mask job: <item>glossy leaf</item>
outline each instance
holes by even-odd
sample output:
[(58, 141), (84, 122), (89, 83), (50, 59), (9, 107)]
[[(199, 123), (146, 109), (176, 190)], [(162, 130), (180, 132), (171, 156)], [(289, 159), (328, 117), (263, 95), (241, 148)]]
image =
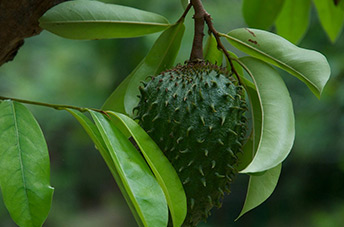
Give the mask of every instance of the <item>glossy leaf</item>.
[(344, 19), (344, 15), (343, 11), (340, 7), (336, 7), (333, 1), (315, 0), (313, 0), (314, 3), (318, 13), (318, 16), (320, 20), (322, 26), (326, 32), (332, 42), (335, 42), (339, 36), (342, 30)]
[(172, 26), (167, 30), (162, 33), (148, 54), (134, 70), (118, 87), (106, 101), (102, 108), (105, 110), (111, 110), (133, 116), (133, 108), (138, 104), (139, 100), (138, 98), (140, 82), (145, 80), (149, 77), (157, 74), (173, 66), (174, 61), (178, 53), (185, 28), (183, 23), (181, 22)]
[(130, 198), (144, 226), (150, 227), (151, 226), (166, 226), (168, 221), (168, 212), (166, 199), (162, 190), (144, 159), (134, 146), (109, 119), (102, 114), (91, 110), (90, 112), (103, 139), (118, 172), (124, 187)]
[(291, 42), (295, 44), (299, 43), (299, 42), (303, 37), (307, 31), (310, 19), (311, 0), (285, 0), (284, 5), (276, 21), (276, 25), (277, 33), (281, 36), (287, 39)]
[(280, 175), (282, 164), (279, 164), (279, 165), (273, 168), (268, 170), (262, 174), (260, 175), (250, 176), (247, 192), (245, 202), (241, 212), (236, 220), (249, 211), (260, 205), (262, 203), (267, 199), (268, 199), (273, 192), (278, 182), (279, 177)]
[(69, 112), (76, 118), (81, 125), (92, 140), (106, 163), (116, 182), (129, 207), (139, 226), (143, 226), (143, 224), (130, 198), (116, 169), (116, 167), (106, 146), (103, 139), (102, 138), (99, 131), (93, 122), (85, 116), (85, 115), (78, 111), (70, 109), (65, 109)]
[[(245, 57), (240, 59), (242, 63), (246, 65), (252, 78), (257, 90), (258, 100), (252, 99), (250, 101), (253, 107), (254, 127), (254, 145), (257, 146), (255, 155), (252, 161), (246, 168), (241, 171), (243, 173), (250, 173), (261, 172), (273, 168), (282, 162), (288, 155), (293, 145), (295, 134), (294, 116), (291, 98), (284, 82), (275, 69), (260, 60), (250, 57)], [(259, 105), (261, 110), (261, 114), (259, 114), (259, 107), (254, 107)], [(261, 121), (261, 127), (258, 125)], [(256, 114), (258, 111), (258, 117)]]
[(223, 52), (218, 49), (217, 46), (217, 42), (214, 36), (212, 34), (208, 36), (206, 44), (204, 50), (204, 59), (214, 64), (216, 64), (220, 66), (222, 65), (223, 56)]
[(170, 211), (174, 226), (181, 226), (183, 223), (186, 216), (187, 211), (186, 198), (184, 190), (179, 178), (174, 168), (160, 149), (156, 144), (140, 126), (133, 120), (125, 115), (109, 111), (107, 113), (117, 119), (117, 123), (116, 126), (126, 127), (126, 129), (136, 142), (145, 159), (152, 170), (157, 179), (165, 194)]
[(20, 103), (9, 101), (3, 101), (0, 105), (0, 184), (4, 202), (12, 218), (18, 226), (33, 227), (42, 226), (49, 213), (54, 189), (50, 185), (50, 166), (48, 150), (43, 134), (37, 122), (34, 117), (28, 109)]
[(239, 172), (247, 167), (252, 161), (257, 150), (260, 139), (261, 134), (262, 122), (262, 112), (261, 108), (258, 94), (255, 85), (250, 81), (241, 75), (241, 80), (243, 84), (248, 95), (250, 108), (253, 120), (252, 125), (252, 130), (251, 134), (245, 144), (243, 148), (243, 153), (239, 157), (239, 164), (237, 168)]
[(120, 38), (124, 38), (137, 37), (161, 31), (167, 29), (169, 24), (166, 18), (157, 14), (129, 7), (119, 5), (103, 3), (98, 1), (87, 1), (77, 0), (75, 1), (68, 1), (57, 5), (46, 12), (39, 20), (41, 27), (51, 32), (63, 37), (73, 39), (97, 39)]
[(284, 0), (244, 0), (243, 3), (243, 15), (246, 22), (249, 27), (257, 28), (262, 29), (267, 29), (271, 26), (272, 26), (274, 22), (282, 8), (284, 1)]
[(279, 67), (284, 70), (295, 76), (306, 84), (315, 95), (320, 98), (321, 93), (330, 76), (330, 67), (325, 57), (321, 54), (315, 51), (301, 48), (298, 47), (281, 37), (272, 33), (255, 29), (239, 28), (241, 29), (235, 29), (227, 34), (229, 35), (221, 34), (226, 37), (231, 44), (240, 50), (252, 56)]

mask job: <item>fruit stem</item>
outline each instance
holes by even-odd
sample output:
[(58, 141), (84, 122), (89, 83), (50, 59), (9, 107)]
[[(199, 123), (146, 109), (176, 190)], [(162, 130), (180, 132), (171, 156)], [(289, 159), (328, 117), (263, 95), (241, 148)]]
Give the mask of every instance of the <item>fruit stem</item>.
[(210, 32), (213, 34), (217, 42), (218, 49), (222, 50), (228, 60), (231, 67), (232, 72), (234, 73), (240, 85), (241, 83), (242, 85), (240, 77), (233, 65), (232, 58), (222, 43), (220, 39), (220, 34), (213, 25), (211, 16), (204, 8), (201, 0), (191, 0), (191, 2), (188, 6), (188, 8), (190, 4), (193, 6), (195, 13), (193, 17), (195, 21), (194, 32), (194, 37), (192, 49), (190, 57), (190, 61), (196, 61), (203, 60), (203, 48), (204, 26), (204, 22), (206, 22)]
[(195, 13), (193, 17), (194, 21), (195, 21), (194, 32), (194, 36), (192, 49), (190, 57), (190, 61), (194, 61), (203, 60), (203, 46), (204, 28), (205, 16), (209, 14), (205, 11), (205, 10), (201, 1), (202, 0), (191, 0), (191, 3), (194, 9)]

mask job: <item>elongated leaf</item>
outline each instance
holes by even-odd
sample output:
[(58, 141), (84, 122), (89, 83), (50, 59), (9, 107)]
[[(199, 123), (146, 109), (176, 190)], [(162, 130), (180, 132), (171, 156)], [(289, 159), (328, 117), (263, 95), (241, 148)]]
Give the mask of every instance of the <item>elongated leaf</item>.
[(73, 39), (97, 39), (120, 38), (124, 38), (137, 37), (161, 31), (168, 28), (169, 24), (166, 18), (154, 13), (144, 11), (129, 7), (112, 4), (108, 4), (97, 1), (85, 1), (78, 0), (74, 1), (67, 1), (56, 6), (47, 11), (39, 20), (41, 27), (51, 32), (63, 37)]
[(181, 22), (172, 26), (161, 35), (155, 43), (149, 53), (127, 78), (125, 79), (106, 101), (102, 108), (105, 110), (111, 110), (129, 115), (133, 115), (133, 108), (138, 104), (139, 98), (138, 100), (140, 81), (146, 80), (149, 76), (153, 76), (168, 68), (172, 67), (173, 64), (178, 52), (185, 29), (184, 24)]
[(109, 111), (107, 113), (116, 118), (119, 125), (126, 128), (134, 139), (138, 145), (142, 153), (157, 179), (165, 194), (170, 211), (174, 226), (181, 226), (186, 216), (187, 209), (185, 192), (178, 176), (173, 167), (166, 157), (155, 143), (141, 127), (133, 120), (125, 115), (118, 113)]
[(252, 56), (277, 66), (295, 76), (306, 84), (315, 95), (320, 98), (321, 93), (330, 76), (330, 67), (325, 57), (321, 54), (315, 51), (300, 48), (281, 37), (272, 33), (255, 29), (239, 28), (241, 29), (236, 29), (223, 36), (225, 36), (231, 44), (240, 50)]
[(291, 42), (295, 44), (299, 43), (299, 42), (303, 37), (307, 30), (309, 23), (310, 18), (311, 0), (285, 0), (285, 2), (281, 12), (277, 18), (276, 23), (277, 33)]
[(249, 27), (252, 27), (262, 29), (267, 29), (271, 26), (272, 26), (274, 22), (282, 8), (284, 1), (284, 0), (244, 0), (243, 3), (243, 15), (246, 22)]
[[(294, 140), (295, 135), (294, 114), (291, 99), (288, 91), (283, 81), (276, 71), (269, 65), (257, 59), (250, 57), (245, 57), (240, 59), (247, 67), (253, 77), (253, 81), (256, 87), (258, 98), (260, 100), (250, 99), (253, 109), (254, 124), (259, 124), (261, 120), (261, 127), (258, 125), (254, 125), (254, 145), (257, 145), (255, 155), (252, 161), (245, 169), (240, 172), (247, 173), (261, 172), (275, 167), (285, 159), (291, 150)], [(261, 114), (259, 114), (259, 107), (254, 107), (259, 105), (261, 110)]]
[(85, 116), (85, 115), (78, 111), (70, 109), (65, 109), (69, 112), (75, 117), (82, 126), (86, 132), (90, 137), (94, 143), (98, 151), (99, 151), (107, 165), (115, 180), (133, 215), (139, 226), (143, 226), (143, 224), (136, 210), (134, 205), (131, 200), (122, 182), (118, 172), (117, 173), (116, 167), (106, 146), (101, 136), (99, 131), (93, 122)]
[(279, 164), (279, 165), (273, 168), (268, 170), (262, 174), (260, 175), (250, 176), (245, 202), (241, 212), (236, 220), (249, 211), (260, 205), (262, 203), (267, 199), (268, 199), (273, 192), (278, 182), (279, 177), (280, 175), (282, 164)]
[(332, 42), (335, 42), (339, 36), (342, 30), (344, 19), (344, 15), (343, 10), (339, 7), (335, 6), (333, 1), (315, 0), (313, 0), (314, 3), (318, 13), (318, 16), (320, 20), (322, 26), (326, 32)]
[(143, 224), (148, 227), (153, 226), (166, 226), (168, 221), (168, 212), (166, 199), (162, 190), (145, 161), (137, 150), (112, 122), (99, 112), (90, 111), (91, 114), (104, 141), (125, 188)]
[(208, 36), (206, 44), (204, 50), (204, 59), (207, 60), (212, 63), (221, 66), (222, 64), (223, 56), (223, 52), (218, 49), (217, 47), (217, 43), (215, 38), (212, 34)]
[(49, 213), (52, 201), (53, 189), (50, 185), (50, 167), (48, 149), (42, 132), (37, 122), (34, 117), (26, 107), (19, 103), (10, 101), (5, 101), (0, 104), (0, 184), (4, 202), (12, 218), (19, 226), (32, 227), (42, 226)]
[(251, 134), (243, 148), (243, 152), (239, 157), (239, 161), (238, 170), (240, 171), (246, 168), (252, 161), (257, 150), (259, 143), (261, 134), (262, 122), (262, 112), (261, 108), (258, 94), (254, 84), (250, 81), (245, 78), (246, 77), (241, 76), (241, 80), (243, 84), (248, 95), (250, 108), (252, 115), (253, 122), (252, 123), (252, 129), (253, 127)]

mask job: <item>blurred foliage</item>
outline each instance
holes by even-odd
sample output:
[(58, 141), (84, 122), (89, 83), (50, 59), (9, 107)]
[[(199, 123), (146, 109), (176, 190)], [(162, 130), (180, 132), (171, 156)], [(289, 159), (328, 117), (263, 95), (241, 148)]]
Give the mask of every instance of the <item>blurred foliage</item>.
[[(308, 32), (300, 46), (319, 51), (326, 55), (332, 68), (332, 75), (319, 102), (304, 85), (288, 75), (283, 74), (289, 88), (294, 104), (296, 120), (296, 141), (292, 152), (285, 162), (277, 189), (269, 200), (234, 223), (233, 222), (239, 212), (244, 200), (247, 176), (239, 176), (233, 185), (231, 195), (227, 196), (221, 209), (215, 209), (208, 222), (200, 225), (204, 227), (241, 226), (314, 226), (318, 227), (342, 226), (344, 214), (344, 53), (344, 36), (342, 35), (335, 44), (331, 44), (321, 27), (313, 9), (311, 23)], [(117, 85), (129, 74), (145, 55), (159, 34), (154, 34), (143, 38), (93, 41), (76, 41), (63, 39), (43, 31), (41, 35), (26, 40), (14, 61), (0, 67), (0, 95), (46, 102), (99, 108)], [(40, 107), (27, 106), (32, 110), (41, 125), (48, 143), (51, 160), (51, 184), (55, 187), (55, 191), (52, 209), (45, 225), (49, 227), (67, 226), (81, 226), (85, 227), (98, 226), (119, 226), (124, 227), (137, 226), (108, 169), (86, 134), (78, 124), (68, 113)], [(241, 0), (205, 0), (204, 5), (213, 18), (216, 28), (223, 33), (235, 28), (245, 26), (241, 13)], [(176, 21), (183, 11), (179, 0), (168, 1), (148, 0), (143, 1), (127, 0), (109, 0), (105, 2), (113, 2), (159, 13), (165, 16), (172, 22)], [(191, 14), (186, 19), (187, 31), (177, 62), (183, 62), (189, 57), (193, 31)], [(0, 200), (0, 226), (7, 227), (15, 226)]]

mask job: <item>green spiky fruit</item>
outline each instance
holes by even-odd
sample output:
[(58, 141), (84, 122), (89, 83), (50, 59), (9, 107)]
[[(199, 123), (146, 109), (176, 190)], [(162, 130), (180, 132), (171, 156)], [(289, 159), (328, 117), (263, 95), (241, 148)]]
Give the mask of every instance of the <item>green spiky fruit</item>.
[(139, 105), (135, 108), (140, 125), (144, 128), (165, 154), (176, 170), (182, 182), (187, 196), (188, 214), (183, 226), (195, 226), (198, 222), (207, 218), (213, 206), (220, 206), (222, 198), (225, 192), (229, 192), (229, 185), (236, 173), (237, 155), (241, 150), (246, 131), (246, 119), (243, 115), (247, 109), (242, 86), (237, 85), (234, 79), (223, 69), (206, 62), (200, 62), (180, 65), (153, 78), (144, 87), (140, 87), (141, 92)]

